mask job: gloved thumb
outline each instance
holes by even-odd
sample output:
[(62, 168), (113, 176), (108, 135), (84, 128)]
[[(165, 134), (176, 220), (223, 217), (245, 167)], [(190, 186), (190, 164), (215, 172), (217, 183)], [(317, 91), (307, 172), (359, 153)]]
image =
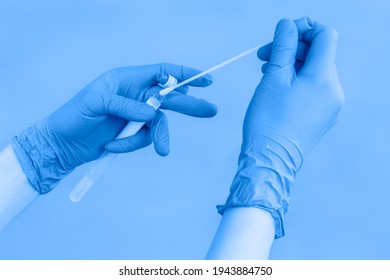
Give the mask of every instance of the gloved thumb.
[(283, 19), (278, 22), (275, 30), (271, 56), (267, 72), (269, 71), (273, 72), (288, 66), (293, 72), (298, 43), (298, 32), (296, 24), (291, 20), (287, 19)]

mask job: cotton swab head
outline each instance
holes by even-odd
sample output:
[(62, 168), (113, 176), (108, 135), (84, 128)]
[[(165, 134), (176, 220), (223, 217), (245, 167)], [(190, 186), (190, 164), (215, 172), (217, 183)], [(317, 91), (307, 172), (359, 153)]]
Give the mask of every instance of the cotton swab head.
[(173, 86), (170, 87), (162, 89), (159, 93), (161, 96), (164, 96), (168, 94), (177, 88)]

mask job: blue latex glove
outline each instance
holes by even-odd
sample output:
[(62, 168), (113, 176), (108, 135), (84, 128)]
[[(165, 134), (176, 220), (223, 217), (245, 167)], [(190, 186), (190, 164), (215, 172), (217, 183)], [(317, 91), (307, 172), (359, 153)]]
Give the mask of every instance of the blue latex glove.
[[(150, 106), (143, 103), (152, 95), (162, 89), (159, 85), (164, 74), (169, 74), (177, 78), (180, 82), (201, 72), (195, 69), (171, 64), (151, 65), (120, 68), (109, 71), (95, 80), (83, 89), (68, 102), (46, 118), (26, 130), (20, 135), (14, 138), (12, 144), (24, 171), (32, 185), (41, 193), (46, 193), (54, 188), (57, 182), (79, 165), (97, 159), (103, 153), (105, 149), (111, 152), (129, 152), (147, 146), (153, 141), (157, 154), (164, 156), (169, 153), (169, 139), (167, 119), (160, 110), (156, 111)], [(186, 94), (190, 86), (205, 87), (212, 83), (211, 75), (206, 75), (180, 88), (165, 97), (161, 108), (170, 110), (197, 117), (213, 117), (217, 111), (216, 106), (204, 100), (195, 98)], [(149, 122), (135, 136), (113, 141), (118, 134), (126, 125), (128, 121)]]
[(302, 164), (303, 158), (335, 123), (344, 101), (344, 94), (338, 78), (335, 63), (337, 40), (336, 30), (314, 21), (312, 28), (302, 29), (299, 19), (296, 23), (285, 18), (279, 22), (276, 28), (273, 43), (259, 49), (258, 56), (261, 60), (268, 61), (262, 68), (264, 75), (254, 94), (246, 114), (243, 130), (243, 140), (237, 173), (232, 184), (229, 197), (225, 205), (218, 207), (219, 212), (223, 213), (227, 207), (256, 207), (269, 211), (274, 218), (276, 230), (276, 238), (284, 236), (283, 217), (289, 208), (290, 189), (296, 174)]

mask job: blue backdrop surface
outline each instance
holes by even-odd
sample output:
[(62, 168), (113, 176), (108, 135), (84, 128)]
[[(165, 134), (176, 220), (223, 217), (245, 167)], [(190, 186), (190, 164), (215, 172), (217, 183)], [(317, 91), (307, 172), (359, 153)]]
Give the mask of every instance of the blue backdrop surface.
[[(390, 98), (388, 80), (390, 33), (390, 8), (386, 1), (288, 1), (283, 0), (271, 1), (175, 1), (171, 0), (129, 1), (15, 1), (0, 1), (0, 95), (1, 149), (8, 145), (13, 136), (50, 113), (69, 99), (93, 79), (108, 70), (120, 66), (169, 62), (205, 69), (260, 43), (271, 41), (275, 24), (283, 17), (294, 18), (309, 15), (314, 19), (335, 27), (339, 33), (338, 70), (347, 101), (338, 123), (307, 158), (296, 180), (292, 194), (291, 207), (286, 219), (286, 236), (275, 242), (271, 254), (272, 259), (390, 259), (390, 163)], [(162, 159), (149, 147), (120, 157), (80, 204), (69, 202), (68, 194), (89, 166), (80, 167), (68, 177), (50, 194), (40, 197), (0, 234), (0, 259), (203, 259), (220, 219), (214, 206), (225, 201), (235, 170), (241, 142), (241, 128), (247, 105), (261, 77), (261, 62), (252, 54), (214, 73), (214, 85), (205, 89), (192, 89), (190, 94), (210, 100), (218, 105), (219, 113), (214, 119), (196, 119), (170, 112), (171, 154)]]

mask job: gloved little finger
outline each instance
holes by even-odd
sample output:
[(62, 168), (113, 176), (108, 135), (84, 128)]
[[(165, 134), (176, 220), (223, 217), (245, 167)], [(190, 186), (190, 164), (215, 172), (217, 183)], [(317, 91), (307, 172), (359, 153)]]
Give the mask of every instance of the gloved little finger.
[(151, 124), (151, 134), (154, 145), (155, 151), (161, 156), (165, 156), (169, 154), (170, 148), (170, 142), (168, 124), (168, 120), (166, 116), (159, 109), (157, 112), (156, 110), (156, 115)]
[(166, 96), (162, 104), (161, 108), (171, 110), (180, 113), (195, 117), (207, 118), (215, 116), (218, 110), (217, 106), (203, 99), (199, 99), (189, 95), (184, 95), (174, 91)]
[(151, 144), (152, 140), (150, 128), (146, 126), (144, 126), (138, 133), (132, 136), (124, 138), (114, 140), (106, 144), (105, 147), (106, 150), (112, 153), (122, 153), (131, 152), (145, 147)]

